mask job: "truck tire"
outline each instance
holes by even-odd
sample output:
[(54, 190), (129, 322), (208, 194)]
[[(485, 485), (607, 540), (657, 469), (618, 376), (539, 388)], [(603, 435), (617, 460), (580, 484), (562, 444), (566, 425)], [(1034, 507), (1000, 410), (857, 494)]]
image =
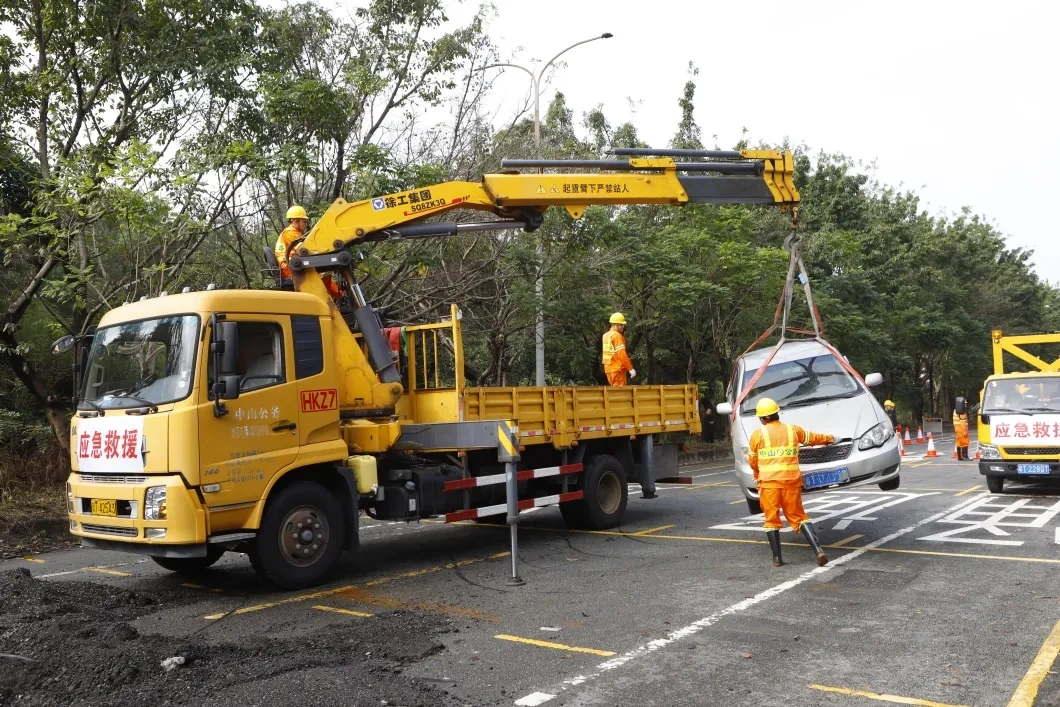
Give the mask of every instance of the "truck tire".
[(1004, 481), (1004, 476), (987, 476), (986, 478), (988, 490), (992, 493), (999, 494), (1003, 493)]
[(896, 477), (892, 479), (882, 483), (878, 484), (879, 488), (883, 491), (892, 491), (897, 490), (900, 486), (900, 476), (896, 476)]
[(759, 499), (754, 499), (746, 498), (747, 505), (749, 510), (751, 514), (757, 515), (762, 513), (761, 504)]
[(628, 502), (628, 490), (625, 472), (621, 464), (615, 457), (605, 454), (592, 456), (586, 465), (582, 481), (583, 499), (560, 504), (561, 513), (569, 528), (603, 530), (613, 528), (621, 522)]
[(258, 573), (281, 588), (290, 590), (311, 587), (324, 581), (337, 569), (341, 556), (346, 523), (340, 503), (327, 489), (315, 482), (295, 482), (268, 500), (257, 536), (250, 553), (251, 564)]
[(225, 549), (212, 547), (207, 550), (208, 554), (204, 557), (182, 558), (151, 557), (151, 559), (158, 565), (167, 570), (181, 574), (192, 575), (200, 573), (206, 570), (218, 561), (225, 553)]

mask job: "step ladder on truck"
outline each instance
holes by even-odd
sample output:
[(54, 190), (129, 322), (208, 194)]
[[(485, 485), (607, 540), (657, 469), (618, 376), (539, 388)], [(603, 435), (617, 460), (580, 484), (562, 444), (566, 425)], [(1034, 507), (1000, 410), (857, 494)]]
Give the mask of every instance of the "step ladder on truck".
[[(792, 182), (793, 162), (787, 151), (617, 151), (616, 160), (510, 160), (478, 182), (449, 182), (351, 203), (337, 199), (308, 233), (289, 248), (290, 289), (259, 291), (210, 289), (128, 303), (105, 314), (92, 336), (59, 339), (53, 352), (74, 351), (79, 403), (71, 428), (71, 472), (67, 489), (71, 532), (87, 546), (139, 553), (176, 572), (207, 568), (227, 551), (247, 553), (256, 571), (284, 589), (320, 584), (336, 569), (342, 552), (358, 548), (360, 514), (386, 521), (441, 517), (451, 521), (503, 515), (511, 529), (512, 581), (517, 582), (517, 526), (521, 511), (556, 503), (570, 526), (603, 529), (620, 524), (633, 478), (649, 489), (658, 478), (676, 476), (676, 447), (657, 443), (656, 435), (700, 431), (695, 385), (592, 386), (477, 388), (465, 385), (459, 308), (442, 322), (406, 327), (397, 353), (359, 285), (350, 246), (372, 241), (445, 236), (489, 230), (538, 228), (548, 207), (559, 206), (578, 219), (591, 204), (763, 204), (797, 211), (799, 196)], [(469, 224), (426, 220), (453, 210), (489, 212), (494, 218)], [(321, 279), (327, 274), (343, 288), (349, 311), (340, 312)]]

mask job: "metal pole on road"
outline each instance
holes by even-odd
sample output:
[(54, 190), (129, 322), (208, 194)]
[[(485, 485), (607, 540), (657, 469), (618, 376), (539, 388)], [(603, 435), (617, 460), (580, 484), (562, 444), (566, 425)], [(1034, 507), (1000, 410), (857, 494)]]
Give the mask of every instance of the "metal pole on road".
[[(556, 54), (544, 64), (536, 75), (533, 71), (523, 66), (510, 63), (500, 63), (488, 65), (479, 70), (500, 67), (507, 67), (520, 69), (530, 75), (534, 99), (534, 131), (535, 153), (538, 160), (542, 159), (540, 124), (540, 83), (546, 70), (566, 52), (578, 46), (601, 39), (608, 39), (614, 36), (608, 32), (574, 43)], [(536, 386), (541, 387), (545, 386), (544, 335), (544, 326), (543, 311), (540, 303), (543, 301), (543, 278), (544, 256), (542, 239), (538, 238), (536, 251), (538, 268), (535, 283), (535, 295), (539, 304), (536, 313), (535, 340), (535, 369)]]
[(517, 466), (515, 462), (509, 460), (505, 465), (505, 480), (507, 511), (507, 521), (510, 531), (511, 555), (511, 576), (507, 582), (507, 586), (521, 586), (526, 583), (518, 576), (518, 552), (517, 529), (519, 515), (518, 498)]

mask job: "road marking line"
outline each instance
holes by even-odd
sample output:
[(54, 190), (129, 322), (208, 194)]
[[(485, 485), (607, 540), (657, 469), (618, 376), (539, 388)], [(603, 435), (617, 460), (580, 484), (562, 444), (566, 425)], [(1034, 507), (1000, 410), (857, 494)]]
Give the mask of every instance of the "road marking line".
[(978, 484), (959, 492), (955, 494), (956, 497), (960, 497), (968, 494), (977, 490), (982, 489), (982, 485)]
[(729, 502), (729, 505), (735, 505), (744, 502), (745, 499), (741, 498), (734, 501)]
[(1040, 685), (1049, 672), (1060, 650), (1060, 621), (1052, 629), (1025, 675), (1008, 703), (1008, 707), (1032, 707)]
[(35, 558), (31, 556), (25, 556), (20, 559), (30, 562), (41, 564), (45, 563), (46, 561), (41, 559)]
[(731, 473), (735, 469), (730, 468), (723, 471), (711, 472), (712, 473), (694, 475), (689, 477), (690, 478), (695, 479), (718, 475)]
[(94, 571), (100, 569), (107, 569), (115, 567), (119, 567), (140, 564), (149, 561), (149, 557), (143, 559), (129, 562), (117, 563), (110, 565), (97, 568), (89, 567), (84, 567), (73, 570), (45, 574), (33, 575), (37, 579), (42, 579), (68, 575), (86, 571)]
[(547, 693), (536, 692), (519, 699), (514, 704), (519, 707), (536, 707), (552, 699), (553, 695), (545, 694)]
[(323, 605), (314, 605), (312, 608), (316, 610), (360, 617), (372, 617), (374, 614), (345, 609)]
[(632, 536), (643, 536), (659, 531), (669, 529), (675, 526), (671, 524), (648, 529), (633, 533)]
[(126, 577), (132, 576), (131, 573), (100, 567), (88, 567), (84, 570), (88, 571), (111, 575), (115, 576)]
[(535, 646), (596, 655), (606, 657), (615, 656), (616, 652), (589, 648), (571, 646), (563, 644), (555, 643), (503, 634), (498, 634), (493, 638), (509, 641), (523, 643)]
[(872, 551), (879, 552), (883, 552), (937, 556), (982, 559), (988, 559), (1012, 561), (1018, 561), (1051, 564), (1060, 564), (1060, 559), (1026, 557), (993, 555), (962, 553), (952, 553), (933, 551), (927, 551), (885, 548), (873, 548)]
[(923, 462), (922, 463), (914, 464), (910, 464), (906, 466), (909, 468), (916, 468), (925, 466), (930, 465), (930, 462)]
[(862, 534), (858, 534), (849, 537), (831, 545), (830, 547), (835, 548), (840, 548), (848, 543), (861, 538), (865, 536)]
[(594, 672), (567, 679), (554, 691), (548, 699), (552, 699), (561, 692), (600, 677), (634, 660), (666, 647), (715, 624), (727, 616), (738, 614), (758, 604), (769, 600), (818, 576), (859, 557), (871, 549), (876, 548), (922, 527), (977, 501), (981, 497), (977, 496), (962, 501), (950, 508), (923, 519), (914, 524), (883, 537), (866, 546), (834, 559), (827, 566), (814, 568), (786, 582), (777, 585), (672, 632), (663, 638), (651, 641), (596, 666)]
[(1060, 544), (1060, 526), (1055, 529), (1054, 539), (1054, 543), (1056, 544)]
[[(240, 615), (326, 596), (348, 592), (358, 589), (353, 585), (345, 585), (336, 588), (303, 594), (292, 597), (241, 608), (228, 612), (222, 612), (204, 616), (205, 620), (214, 621), (232, 615)], [(495, 554), (482, 558), (475, 558), (414, 571), (393, 576), (385, 576), (365, 583), (365, 586), (376, 586), (401, 579), (412, 578), (435, 572), (508, 556), (509, 552)]]
[(964, 706), (919, 699), (886, 694), (882, 694), (864, 691), (813, 684), (807, 686), (820, 691), (860, 697), (875, 700), (924, 707), (964, 707)]
[(183, 583), (179, 586), (186, 588), (193, 589), (204, 589), (203, 585), (196, 584), (190, 583)]
[(342, 597), (353, 603), (373, 605), (395, 610), (409, 610), (442, 614), (442, 615), (459, 616), (492, 623), (501, 623), (503, 619), (499, 616), (486, 614), (480, 611), (441, 603), (406, 601), (400, 599), (375, 595), (362, 589), (354, 588), (345, 593)]

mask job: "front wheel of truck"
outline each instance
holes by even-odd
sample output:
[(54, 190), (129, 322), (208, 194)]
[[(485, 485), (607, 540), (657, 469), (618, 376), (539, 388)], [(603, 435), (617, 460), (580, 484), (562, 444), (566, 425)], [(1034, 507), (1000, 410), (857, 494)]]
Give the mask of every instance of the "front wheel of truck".
[(999, 494), (1003, 493), (1004, 481), (1004, 476), (987, 476), (986, 478), (988, 490), (992, 493)]
[(167, 570), (180, 574), (191, 575), (203, 572), (217, 562), (225, 553), (225, 549), (212, 547), (207, 550), (208, 554), (204, 557), (183, 558), (155, 557), (150, 558), (157, 564)]
[(324, 581), (337, 569), (341, 556), (343, 539), (345, 535), (345, 522), (340, 503), (325, 487), (311, 482), (297, 482), (283, 489), (267, 502), (256, 540), (250, 554), (252, 565), (258, 573), (281, 588), (290, 590), (311, 587)]

